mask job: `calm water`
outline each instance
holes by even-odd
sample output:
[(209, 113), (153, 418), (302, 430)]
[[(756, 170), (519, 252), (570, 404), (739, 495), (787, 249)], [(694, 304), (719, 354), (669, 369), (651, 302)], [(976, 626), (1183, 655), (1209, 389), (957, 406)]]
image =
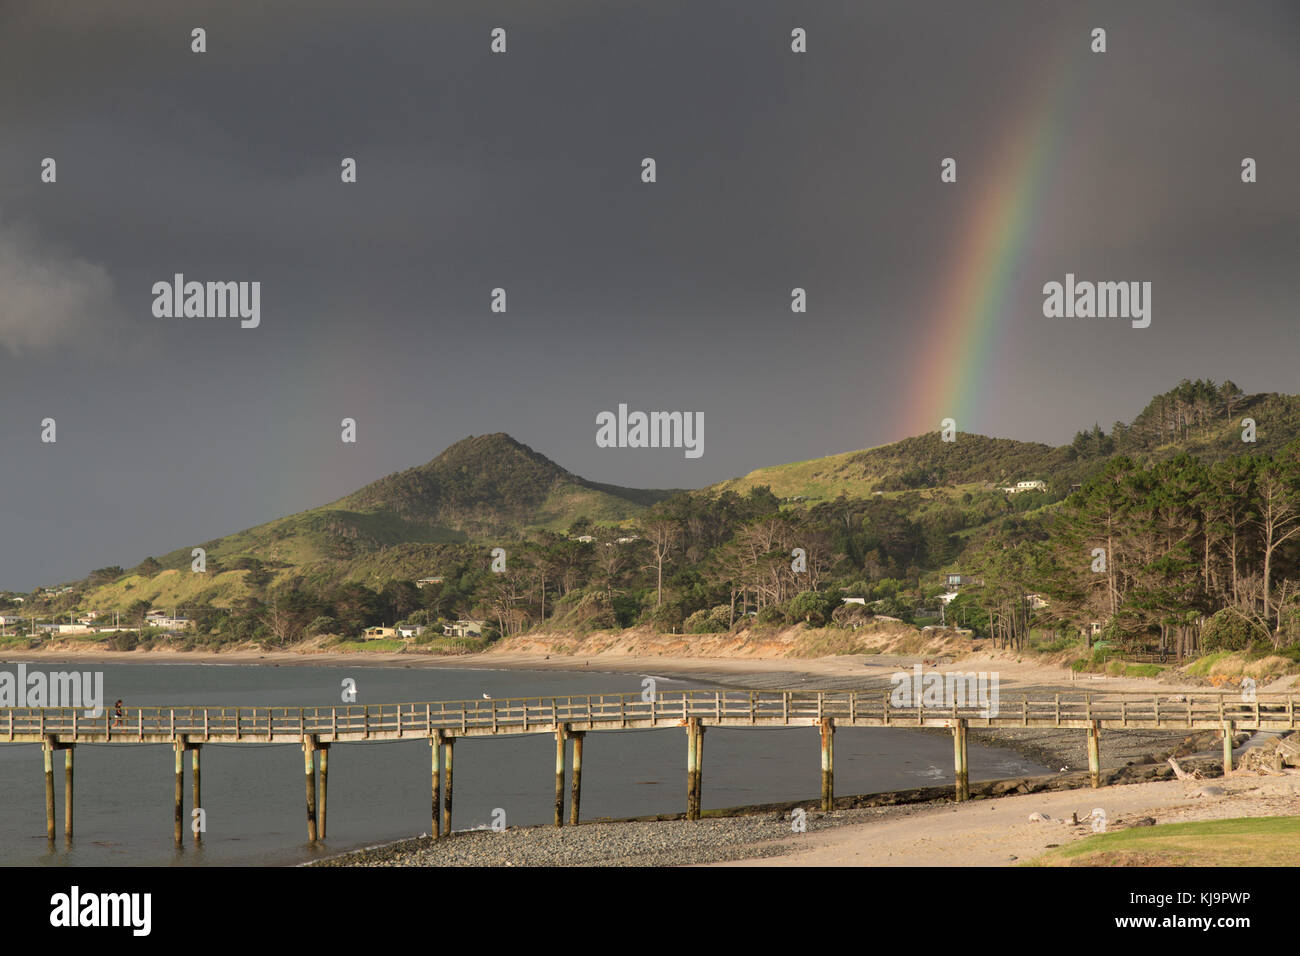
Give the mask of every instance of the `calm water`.
[[(202, 847), (176, 850), (172, 840), (174, 761), (171, 745), (77, 745), (75, 843), (69, 848), (63, 839), (63, 759), (56, 753), (57, 837), (52, 852), (45, 838), (43, 762), (39, 745), (0, 745), (0, 865), (286, 864), (427, 832), (430, 827), (430, 747), (424, 739), (407, 741), (334, 744), (330, 751), (328, 842), (315, 850), (306, 843), (303, 758), (300, 745), (205, 745), (202, 750), (203, 798), (208, 823)], [(493, 697), (639, 692), (641, 675), (546, 671), (536, 672), (346, 666), (113, 665), (40, 662), (30, 670), (103, 670), (105, 705), (120, 697), (129, 705), (339, 705), (341, 680), (356, 679), (359, 704)], [(815, 728), (709, 729), (705, 741), (704, 807), (708, 808), (814, 798), (820, 793), (820, 741)], [(685, 804), (685, 731), (667, 729), (591, 733), (584, 747), (583, 817), (626, 816), (682, 811)], [(550, 822), (554, 803), (554, 737), (540, 736), (461, 739), (455, 747), (455, 827), (461, 829), (490, 823), (494, 808), (504, 808), (509, 826)], [(899, 730), (846, 728), (836, 731), (836, 791), (848, 794), (952, 783), (952, 745), (948, 738)], [(971, 779), (989, 779), (1050, 771), (1011, 752), (970, 743)], [(658, 677), (659, 690), (711, 686)], [(185, 789), (187, 822), (191, 780), (187, 755)]]

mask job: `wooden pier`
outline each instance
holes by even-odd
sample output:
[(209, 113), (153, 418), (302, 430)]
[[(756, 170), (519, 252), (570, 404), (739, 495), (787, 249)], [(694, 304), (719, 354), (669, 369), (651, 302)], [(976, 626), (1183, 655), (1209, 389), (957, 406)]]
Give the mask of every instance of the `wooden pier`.
[(818, 729), (821, 749), (821, 808), (832, 809), (834, 796), (834, 733), (841, 727), (948, 728), (954, 733), (954, 799), (968, 800), (967, 729), (974, 727), (1077, 729), (1086, 731), (1092, 786), (1101, 786), (1100, 742), (1103, 730), (1221, 731), (1225, 772), (1232, 769), (1232, 734), (1238, 730), (1295, 731), (1300, 713), (1296, 695), (1267, 695), (1247, 702), (1237, 695), (1053, 694), (1002, 699), (993, 713), (976, 703), (947, 707), (893, 706), (889, 692), (829, 691), (686, 690), (659, 693), (648, 701), (639, 693), (367, 705), (291, 707), (145, 707), (92, 718), (72, 708), (0, 708), (0, 743), (41, 743), (44, 757), (47, 837), (55, 839), (54, 752), (65, 751), (65, 836), (73, 834), (73, 757), (76, 744), (170, 744), (175, 751), (174, 836), (177, 846), (183, 842), (184, 754), (192, 752), (192, 808), (201, 808), (200, 751), (205, 743), (299, 743), (303, 749), (308, 840), (313, 843), (325, 838), (329, 747), (334, 743), (427, 738), (431, 748), (431, 835), (436, 838), (452, 833), (453, 742), (462, 737), (555, 734), (555, 826), (564, 826), (566, 744), (573, 741), (569, 825), (579, 823), (583, 739), (587, 732), (655, 728), (683, 728), (687, 736), (686, 818), (701, 818), (704, 739), (706, 727), (809, 727)]

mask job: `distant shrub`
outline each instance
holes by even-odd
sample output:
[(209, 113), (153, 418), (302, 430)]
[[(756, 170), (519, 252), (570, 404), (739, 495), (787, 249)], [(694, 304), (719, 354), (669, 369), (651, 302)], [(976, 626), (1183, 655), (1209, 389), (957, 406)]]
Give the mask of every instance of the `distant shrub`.
[(1260, 630), (1233, 608), (1224, 608), (1209, 618), (1202, 631), (1202, 649), (1208, 653), (1222, 650), (1233, 651), (1248, 650), (1262, 636)]
[(758, 625), (780, 625), (788, 623), (788, 615), (783, 605), (767, 605), (758, 611), (754, 620)]
[(308, 634), (316, 636), (332, 633), (337, 626), (337, 622), (333, 617), (326, 615), (321, 615), (312, 620), (307, 629)]
[(803, 591), (791, 600), (788, 607), (788, 618), (792, 621), (803, 621), (813, 626), (824, 626), (829, 623), (836, 608), (842, 603), (838, 597), (827, 592)]
[(642, 622), (659, 632), (678, 632), (682, 630), (684, 621), (682, 609), (679, 605), (671, 604), (665, 604), (656, 608), (652, 608), (645, 611), (642, 617)]
[(696, 634), (726, 632), (729, 628), (730, 607), (725, 605), (709, 609), (702, 609), (695, 612), (686, 618), (683, 627), (684, 632)]
[(133, 651), (141, 642), (137, 633), (129, 631), (120, 631), (115, 633), (108, 641), (110, 648), (115, 651)]

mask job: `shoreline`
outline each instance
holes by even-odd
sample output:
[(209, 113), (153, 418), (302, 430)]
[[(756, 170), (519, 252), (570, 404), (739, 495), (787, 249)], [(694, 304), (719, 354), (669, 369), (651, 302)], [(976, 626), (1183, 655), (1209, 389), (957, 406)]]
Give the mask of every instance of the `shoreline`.
[[(1090, 814), (1105, 807), (1111, 830), (1191, 819), (1220, 819), (1262, 810), (1265, 816), (1300, 814), (1300, 773), (1293, 771), (1265, 778), (1238, 771), (1225, 778), (1217, 771), (1213, 755), (1184, 759), (1183, 768), (1198, 775), (1197, 781), (1178, 781), (1166, 763), (1130, 766), (1106, 772), (1103, 790), (1092, 790), (1085, 774), (972, 782), (972, 801), (953, 804), (949, 787), (929, 787), (837, 798), (833, 811), (820, 811), (816, 799), (705, 811), (701, 821), (686, 821), (683, 814), (615, 819), (602, 818), (560, 828), (549, 825), (459, 831), (434, 841), (427, 834), (344, 852), (299, 865), (318, 867), (518, 866), (869, 865), (1010, 865), (1092, 832)], [(1028, 817), (1046, 811), (1045, 821)], [(914, 856), (908, 848), (920, 844), (920, 852)]]
[[(0, 651), (0, 664), (37, 661), (159, 665), (331, 666), (526, 671), (561, 671), (647, 675), (732, 685), (737, 677), (752, 678), (754, 689), (873, 689), (888, 684), (891, 674), (922, 664), (941, 673), (978, 671), (997, 675), (1010, 692), (1044, 689), (1060, 692), (1158, 691), (1164, 693), (1221, 693), (1203, 683), (1074, 673), (1067, 667), (1010, 653), (975, 650), (960, 657), (913, 654), (856, 653), (815, 657), (670, 655), (601, 651), (586, 655), (511, 650), (452, 655), (393, 652), (343, 652), (324, 650), (265, 650), (248, 647), (222, 651), (138, 650), (116, 652), (99, 645), (84, 648), (64, 644), (48, 647)], [(1300, 687), (1300, 678), (1293, 674), (1260, 687), (1260, 694), (1293, 691)], [(825, 682), (808, 688), (796, 686), (814, 680)]]

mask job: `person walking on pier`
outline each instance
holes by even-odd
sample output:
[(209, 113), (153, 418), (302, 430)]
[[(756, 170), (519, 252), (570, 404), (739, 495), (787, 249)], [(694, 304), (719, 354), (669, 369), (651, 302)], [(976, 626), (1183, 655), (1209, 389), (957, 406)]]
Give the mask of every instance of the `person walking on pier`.
[(123, 726), (124, 712), (122, 699), (118, 699), (115, 703), (114, 708), (114, 719), (113, 726), (118, 727)]

